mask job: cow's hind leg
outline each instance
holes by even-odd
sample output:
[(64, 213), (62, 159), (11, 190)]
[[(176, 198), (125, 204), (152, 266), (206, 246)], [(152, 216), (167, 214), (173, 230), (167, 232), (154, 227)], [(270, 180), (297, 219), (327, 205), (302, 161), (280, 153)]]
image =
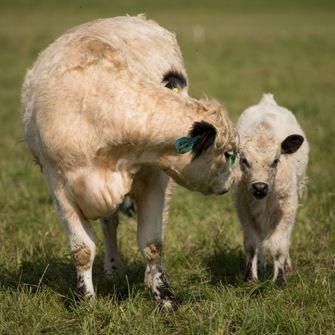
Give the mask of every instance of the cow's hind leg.
[(114, 274), (123, 275), (124, 273), (124, 268), (119, 252), (117, 244), (117, 229), (119, 222), (119, 218), (118, 211), (111, 216), (107, 218), (102, 219), (101, 221), (104, 237), (105, 254), (104, 257), (104, 270), (107, 278), (112, 278)]
[(92, 268), (96, 250), (95, 239), (92, 231), (86, 219), (82, 215), (78, 208), (77, 208), (64, 196), (58, 195), (55, 201), (58, 217), (63, 222), (66, 234), (69, 241), (71, 254), (76, 267), (77, 275), (77, 288), (85, 298), (90, 298), (94, 297), (94, 291), (92, 279)]

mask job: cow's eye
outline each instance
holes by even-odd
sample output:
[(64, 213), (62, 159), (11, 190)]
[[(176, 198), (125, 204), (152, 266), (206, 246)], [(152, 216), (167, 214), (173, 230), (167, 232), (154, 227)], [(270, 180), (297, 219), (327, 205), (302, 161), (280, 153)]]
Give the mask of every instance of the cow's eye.
[(279, 161), (279, 159), (276, 159), (272, 162), (271, 167), (274, 168), (278, 165)]
[(231, 165), (234, 166), (236, 162), (236, 157), (237, 157), (235, 153), (232, 151), (226, 151), (224, 154), (227, 161), (228, 163), (229, 161)]

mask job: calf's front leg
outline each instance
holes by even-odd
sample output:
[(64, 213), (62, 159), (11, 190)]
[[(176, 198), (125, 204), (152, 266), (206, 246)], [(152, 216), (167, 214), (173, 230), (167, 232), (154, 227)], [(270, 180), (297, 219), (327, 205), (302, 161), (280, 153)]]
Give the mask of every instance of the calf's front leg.
[[(260, 243), (257, 234), (250, 227), (249, 223), (244, 223), (243, 228), (244, 248), (246, 256), (246, 269), (244, 277), (244, 281), (249, 282), (258, 281), (258, 261), (262, 261), (262, 256), (261, 251), (259, 248)], [(261, 254), (259, 258), (259, 253)]]
[(274, 282), (278, 287), (283, 288), (286, 283), (285, 273), (291, 269), (291, 262), (289, 254), (290, 242), (290, 233), (291, 233), (290, 229), (282, 229), (278, 228), (273, 234), (270, 239), (269, 247), (273, 260), (273, 266), (274, 270), (273, 279)]

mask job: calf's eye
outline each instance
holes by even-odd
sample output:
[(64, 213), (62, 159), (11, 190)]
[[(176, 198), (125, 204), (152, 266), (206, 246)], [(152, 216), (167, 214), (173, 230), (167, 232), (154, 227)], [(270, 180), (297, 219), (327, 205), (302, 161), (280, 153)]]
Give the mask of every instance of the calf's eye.
[(250, 167), (250, 164), (245, 157), (242, 157), (240, 160), (240, 164), (246, 166), (246, 167)]
[(279, 163), (279, 159), (276, 159), (272, 162), (271, 167), (275, 168), (278, 164)]

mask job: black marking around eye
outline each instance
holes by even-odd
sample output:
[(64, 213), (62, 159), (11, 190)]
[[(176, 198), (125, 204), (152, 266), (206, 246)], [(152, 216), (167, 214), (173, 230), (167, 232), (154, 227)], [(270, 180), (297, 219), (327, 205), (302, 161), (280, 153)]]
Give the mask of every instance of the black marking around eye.
[(278, 163), (279, 163), (279, 159), (276, 159), (272, 162), (271, 167), (273, 168), (277, 167)]
[(251, 166), (247, 159), (245, 157), (241, 157), (240, 159), (240, 163), (241, 165), (245, 165), (246, 167), (250, 168)]
[(170, 89), (177, 88), (180, 90), (187, 86), (187, 80), (185, 76), (180, 72), (173, 70), (172, 70), (163, 75), (162, 83), (166, 83), (165, 86), (166, 87)]

